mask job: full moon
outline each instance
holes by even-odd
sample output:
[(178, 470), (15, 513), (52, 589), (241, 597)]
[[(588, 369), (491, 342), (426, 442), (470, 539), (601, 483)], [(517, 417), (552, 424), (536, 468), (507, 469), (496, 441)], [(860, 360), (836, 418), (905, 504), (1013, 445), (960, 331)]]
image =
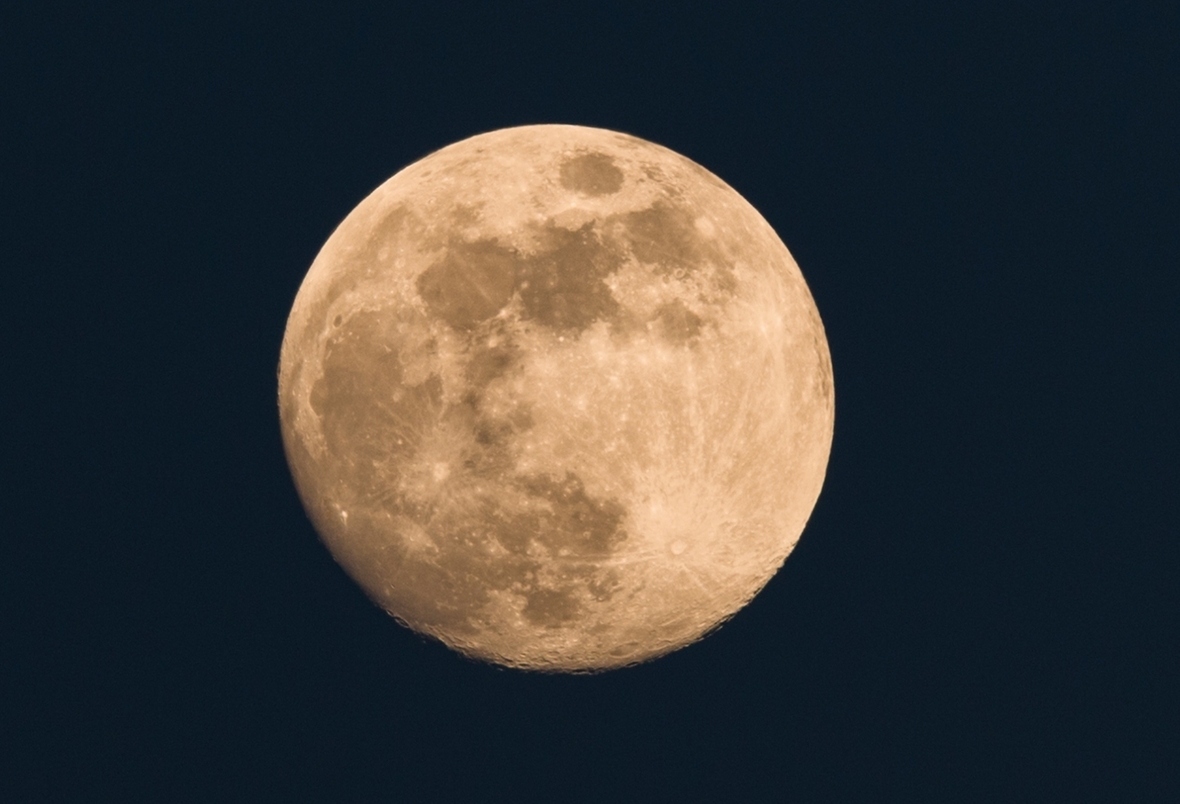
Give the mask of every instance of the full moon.
[(700, 165), (659, 145), (613, 131), (566, 125), (536, 125), (494, 131), (445, 147), (398, 172), (359, 204), (330, 236), (305, 277), (288, 319), (279, 366), (279, 408), (286, 455), (305, 508), (332, 555), (373, 600), (401, 622), (473, 658), (534, 671), (591, 672), (640, 663), (693, 643), (737, 612), (770, 580), (798, 541), (822, 487), (833, 433), (834, 402), (831, 364), (823, 326), (799, 267), (772, 228), (737, 192)]

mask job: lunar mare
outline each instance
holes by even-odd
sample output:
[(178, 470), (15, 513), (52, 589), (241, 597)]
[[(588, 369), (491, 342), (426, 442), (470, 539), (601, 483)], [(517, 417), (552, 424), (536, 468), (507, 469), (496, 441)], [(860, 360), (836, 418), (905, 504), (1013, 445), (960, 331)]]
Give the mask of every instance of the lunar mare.
[(594, 671), (641, 662), (694, 642), (743, 607), (775, 573), (800, 537), (823, 483), (833, 429), (832, 370), (824, 331), (814, 302), (791, 255), (765, 220), (727, 184), (681, 155), (629, 135), (586, 127), (547, 125), (506, 129), (466, 139), (411, 164), (373, 192), (341, 223), (312, 264), (291, 310), (280, 358), (279, 403), (285, 450), (304, 505), (331, 553), (371, 598), (402, 622), (472, 657), (516, 667), (557, 671)]

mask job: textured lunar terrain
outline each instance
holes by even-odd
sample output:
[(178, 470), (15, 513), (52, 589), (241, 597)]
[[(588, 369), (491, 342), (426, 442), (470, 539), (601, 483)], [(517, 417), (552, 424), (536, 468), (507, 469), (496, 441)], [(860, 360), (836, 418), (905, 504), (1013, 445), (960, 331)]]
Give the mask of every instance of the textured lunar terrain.
[(833, 427), (832, 371), (822, 324), (799, 269), (773, 230), (732, 188), (687, 158), (626, 134), (572, 126), (529, 126), (477, 136), (432, 154), (400, 172), (360, 203), (325, 244), (298, 293), (283, 342), (280, 369), (280, 411), (287, 456), (306, 509), (333, 555), (374, 600), (405, 624), (476, 658), (531, 669), (585, 671), (634, 664), (691, 643), (737, 611), (772, 577), (800, 536), (823, 484)]

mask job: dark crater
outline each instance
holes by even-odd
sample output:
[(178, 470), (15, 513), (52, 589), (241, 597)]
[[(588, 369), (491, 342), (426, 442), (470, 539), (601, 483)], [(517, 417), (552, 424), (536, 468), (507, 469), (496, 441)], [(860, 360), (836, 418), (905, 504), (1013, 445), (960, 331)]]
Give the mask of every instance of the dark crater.
[(587, 195), (598, 196), (612, 194), (621, 189), (624, 179), (624, 174), (615, 164), (611, 157), (602, 153), (588, 153), (577, 156), (565, 161), (560, 167), (560, 179), (562, 186), (567, 189)]

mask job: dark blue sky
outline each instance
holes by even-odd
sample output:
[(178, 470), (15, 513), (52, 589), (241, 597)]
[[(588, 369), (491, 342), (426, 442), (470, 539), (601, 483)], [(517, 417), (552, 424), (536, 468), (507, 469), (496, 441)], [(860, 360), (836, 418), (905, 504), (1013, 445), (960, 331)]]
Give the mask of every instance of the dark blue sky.
[[(0, 113), (7, 401), (5, 559), (4, 757), (17, 801), (213, 801), (1154, 801), (1178, 795), (1176, 678), (1180, 672), (1176, 485), (1180, 185), (1176, 143), (1180, 17), (1173, 3), (828, 4), (788, 5), (537, 4), (477, 9), (442, 3), (335, 8), (324, 5), (38, 3), (0, 13)], [(474, 664), (393, 624), (334, 564), (304, 516), (281, 453), (275, 394), (279, 343), (292, 297), (322, 242), (359, 199), (403, 166), (450, 142), (495, 128), (542, 121), (605, 126), (664, 144), (706, 166), (748, 198), (779, 232), (803, 268), (826, 325), (836, 373), (837, 426), (826, 487), (799, 548), (755, 603), (706, 641), (643, 667), (586, 678), (530, 676)]]

